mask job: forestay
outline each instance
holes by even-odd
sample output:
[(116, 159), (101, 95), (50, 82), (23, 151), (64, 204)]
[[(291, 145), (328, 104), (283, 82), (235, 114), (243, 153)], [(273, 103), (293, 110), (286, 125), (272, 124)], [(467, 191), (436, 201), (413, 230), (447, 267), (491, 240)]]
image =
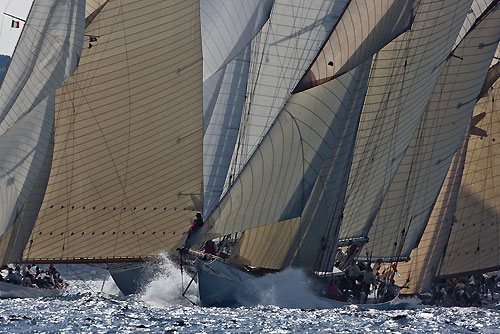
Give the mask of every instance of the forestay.
[(24, 258), (53, 258), (61, 260), (87, 259), (91, 258), (112, 261), (118, 257), (133, 258), (157, 253), (161, 249), (169, 250), (183, 243), (194, 210), (200, 210), (202, 201), (202, 58), (199, 9), (199, 1), (147, 0), (133, 2), (119, 0), (107, 2), (86, 28), (87, 39), (96, 38), (91, 49), (85, 46), (76, 72), (58, 92), (56, 101), (55, 144), (52, 168), (46, 194), (30, 241), (24, 253)]

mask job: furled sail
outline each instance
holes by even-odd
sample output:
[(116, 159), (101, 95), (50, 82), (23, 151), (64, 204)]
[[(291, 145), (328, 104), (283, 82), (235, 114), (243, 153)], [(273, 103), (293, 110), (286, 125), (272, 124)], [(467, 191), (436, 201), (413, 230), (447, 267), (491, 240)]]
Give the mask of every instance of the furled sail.
[(500, 247), (499, 243), (500, 227), (500, 212), (499, 208), (500, 198), (498, 191), (500, 184), (500, 153), (499, 149), (500, 123), (500, 86), (498, 80), (485, 97), (479, 100), (475, 108), (467, 152), (461, 187), (458, 199), (454, 222), (451, 228), (451, 232), (439, 270), (439, 275), (448, 276), (476, 272), (485, 272), (500, 269)]
[(134, 2), (119, 0), (106, 2), (84, 31), (92, 43), (92, 48), (84, 47), (78, 68), (57, 94), (53, 162), (46, 193), (35, 227), (24, 253), (24, 259), (43, 259), (52, 258), (60, 260), (93, 259), (112, 261), (118, 258), (135, 258), (157, 253), (161, 249), (171, 249), (182, 243), (194, 210), (200, 210), (202, 201), (202, 61), (199, 2), (194, 0), (184, 1), (143, 0)]
[(348, 0), (314, 0), (305, 2), (301, 0), (276, 0), (269, 21), (263, 26), (262, 30), (251, 43), (252, 55), (244, 111), (239, 129), (238, 140), (233, 152), (230, 168), (227, 176), (225, 190), (230, 185), (246, 163), (274, 121), (277, 114), (282, 108), (300, 79), (320, 49), (343, 10)]
[[(353, 149), (353, 143), (367, 82), (370, 62), (369, 62), (338, 79), (292, 96), (257, 150), (209, 220), (200, 234), (202, 239), (244, 231), (238, 253), (238, 262), (271, 268), (283, 268), (294, 264), (310, 269), (325, 269), (325, 265), (333, 265), (333, 260), (326, 264), (319, 258), (330, 259), (331, 247), (336, 250), (335, 243)], [(270, 251), (277, 245), (281, 246), (274, 252)]]
[(405, 31), (409, 29), (413, 21), (415, 2), (411, 0), (379, 0), (373, 1), (351, 0), (346, 8), (327, 41), (306, 74), (298, 85), (295, 91), (301, 91), (330, 80), (334, 77), (343, 74), (368, 59), (388, 43)]
[(411, 29), (401, 35), (381, 50), (374, 58), (366, 97), (356, 140), (356, 145), (347, 193), (343, 224), (340, 233), (340, 239), (366, 237), (383, 201), (413, 134), (421, 119), (445, 61), (449, 56), (454, 42), (471, 4), (470, 0), (457, 1), (453, 0), (441, 1), (430, 0), (420, 2)]
[(416, 247), (424, 230), (452, 158), (458, 147), (471, 115), (489, 66), (494, 55), (500, 34), (500, 12), (496, 6), (480, 19), (452, 53), (444, 68), (423, 116), (404, 155), (398, 170), (370, 231), (369, 236), (370, 242), (364, 247), (370, 257), (381, 258), (387, 257), (391, 258), (408, 257), (412, 249)]
[(36, 208), (44, 194), (39, 189), (45, 187), (47, 179), (42, 176), (47, 172), (47, 159), (52, 153), (51, 139), (54, 123), (54, 98), (56, 90), (73, 71), (77, 64), (83, 41), (85, 1), (51, 1), (37, 0), (33, 4), (0, 90), (0, 187), (1, 191), (0, 222), (0, 247), (3, 251), (0, 255), (0, 260), (5, 263), (19, 259), (36, 217)]

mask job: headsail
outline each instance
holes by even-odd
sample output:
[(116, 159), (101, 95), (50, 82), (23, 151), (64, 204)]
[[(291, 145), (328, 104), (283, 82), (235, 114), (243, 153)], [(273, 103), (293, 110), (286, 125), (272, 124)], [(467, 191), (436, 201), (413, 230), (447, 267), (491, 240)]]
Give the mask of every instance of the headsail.
[(19, 259), (32, 227), (43, 193), (47, 178), (43, 176), (48, 171), (47, 158), (51, 156), (52, 148), (51, 140), (54, 122), (54, 101), (55, 91), (73, 71), (76, 67), (83, 43), (84, 15), (85, 1), (52, 1), (36, 0), (33, 5), (0, 90), (0, 148), (1, 166), (0, 181), (1, 185), (0, 232), (0, 247), (3, 251), (0, 256), (3, 263)]
[[(325, 263), (320, 259), (329, 260), (332, 246), (336, 252), (335, 243), (353, 149), (354, 137), (365, 92), (370, 63), (368, 62), (343, 77), (312, 89), (292, 96), (259, 147), (208, 222), (200, 237), (213, 238), (245, 230), (240, 242), (238, 262), (279, 269), (296, 264), (309, 269), (325, 269), (334, 262)], [(317, 243), (322, 237), (324, 243)]]
[(418, 247), (413, 250), (410, 255), (410, 261), (398, 263), (397, 269), (401, 276), (400, 278), (395, 277), (397, 284), (401, 286), (405, 285), (409, 288), (403, 292), (407, 294), (423, 293), (430, 290), (439, 266), (443, 254), (445, 250), (451, 228), (454, 221), (454, 216), (458, 194), (460, 187), (465, 160), (465, 156), (469, 135), (469, 128), (466, 128), (466, 132), (458, 149), (454, 156), (442, 187), (424, 232), (420, 240)]
[(273, 0), (200, 0), (200, 13), (203, 56), (203, 79), (206, 80), (223, 67), (243, 51), (268, 19), (274, 2)]
[(413, 0), (384, 0), (374, 1), (352, 0), (347, 6), (331, 35), (325, 44), (308, 71), (296, 88), (296, 92), (304, 90), (327, 81), (346, 72), (365, 61), (402, 33), (410, 28), (414, 18), (414, 8), (416, 4)]
[(499, 222), (499, 206), (500, 198), (497, 190), (500, 185), (499, 137), (500, 133), (500, 86), (498, 80), (487, 95), (478, 102), (474, 111), (474, 128), (481, 131), (471, 131), (467, 152), (461, 187), (458, 199), (454, 222), (446, 249), (439, 271), (439, 275), (457, 275), (474, 272), (483, 272), (500, 269)]
[(282, 108), (300, 79), (318, 52), (340, 15), (348, 0), (314, 0), (305, 2), (301, 0), (276, 0), (269, 20), (263, 27), (261, 31), (251, 43), (252, 55), (249, 74), (244, 112), (239, 129), (238, 140), (233, 152), (230, 169), (227, 176), (225, 189), (227, 189), (235, 179), (273, 123), (277, 114)]

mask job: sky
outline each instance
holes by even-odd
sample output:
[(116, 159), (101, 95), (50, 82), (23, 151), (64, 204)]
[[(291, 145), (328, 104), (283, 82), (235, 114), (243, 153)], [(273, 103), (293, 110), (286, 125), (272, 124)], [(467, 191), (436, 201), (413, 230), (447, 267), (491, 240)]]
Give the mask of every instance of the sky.
[(24, 22), (20, 21), (19, 29), (11, 28), (11, 24), (13, 19), (4, 13), (7, 13), (20, 18), (26, 19), (32, 4), (32, 0), (0, 0), (0, 13), (2, 17), (0, 19), (0, 54), (12, 55), (24, 25)]

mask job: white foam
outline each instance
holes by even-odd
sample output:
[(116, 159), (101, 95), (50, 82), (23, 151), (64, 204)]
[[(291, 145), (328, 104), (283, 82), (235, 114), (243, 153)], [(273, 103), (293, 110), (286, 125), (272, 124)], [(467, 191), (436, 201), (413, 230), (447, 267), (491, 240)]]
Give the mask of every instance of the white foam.
[(313, 290), (321, 290), (321, 287), (315, 286), (311, 279), (301, 270), (290, 268), (274, 274), (269, 274), (257, 279), (249, 280), (245, 282), (246, 284), (242, 291), (237, 293), (237, 301), (245, 306), (253, 306), (262, 305), (266, 306), (271, 305), (287, 308), (305, 308), (309, 309), (338, 307), (339, 305), (333, 301), (327, 300), (316, 295)]
[[(187, 306), (191, 305), (190, 300), (199, 305), (199, 301), (197, 294), (198, 289), (196, 282), (192, 283), (184, 298), (182, 294), (183, 287), (185, 289), (191, 278), (185, 271), (182, 278), (180, 270), (171, 260), (168, 259), (166, 255), (161, 255), (156, 267), (160, 270), (155, 270), (154, 276), (151, 282), (146, 285), (140, 297), (140, 299), (149, 304), (155, 306), (163, 307), (166, 306), (183, 305)], [(185, 298), (186, 296), (189, 300)]]

